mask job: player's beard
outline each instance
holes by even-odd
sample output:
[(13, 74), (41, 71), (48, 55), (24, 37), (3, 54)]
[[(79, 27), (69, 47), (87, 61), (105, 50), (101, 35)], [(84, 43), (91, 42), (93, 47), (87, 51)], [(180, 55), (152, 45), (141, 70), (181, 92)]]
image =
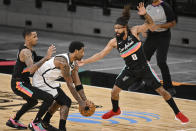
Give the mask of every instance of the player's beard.
[(118, 37), (116, 33), (116, 39), (119, 40), (123, 40), (123, 38), (125, 34), (125, 32), (124, 32), (120, 33), (120, 34)]
[(78, 56), (77, 59), (79, 61), (83, 60), (81, 59), (83, 58)]

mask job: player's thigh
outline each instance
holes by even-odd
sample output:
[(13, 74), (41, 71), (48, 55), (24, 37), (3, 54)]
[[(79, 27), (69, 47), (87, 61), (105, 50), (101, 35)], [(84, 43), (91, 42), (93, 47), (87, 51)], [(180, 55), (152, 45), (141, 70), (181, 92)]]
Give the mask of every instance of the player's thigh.
[(153, 69), (149, 68), (147, 68), (142, 77), (148, 87), (150, 87), (154, 90), (155, 90), (161, 86), (160, 79), (159, 78)]
[(116, 79), (115, 84), (115, 85), (121, 89), (126, 90), (128, 89), (130, 85), (131, 85), (135, 82), (136, 78), (135, 78), (134, 74), (125, 69), (123, 70), (122, 71), (118, 76)]

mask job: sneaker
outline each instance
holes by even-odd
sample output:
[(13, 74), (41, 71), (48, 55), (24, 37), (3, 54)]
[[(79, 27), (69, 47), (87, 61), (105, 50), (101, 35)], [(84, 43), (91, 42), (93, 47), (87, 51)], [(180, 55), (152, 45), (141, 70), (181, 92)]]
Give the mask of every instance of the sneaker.
[(26, 126), (22, 123), (19, 121), (15, 121), (14, 119), (10, 118), (6, 123), (7, 126), (14, 128), (21, 129), (19, 130), (27, 129), (27, 126)]
[(47, 131), (61, 131), (55, 127), (51, 125), (49, 125), (47, 129)]
[(48, 130), (46, 131), (60, 131), (60, 130), (53, 126), (51, 124), (44, 121), (42, 121), (42, 126), (46, 129)]
[(181, 121), (181, 124), (187, 124), (189, 121), (189, 119), (184, 115), (180, 112), (176, 115), (175, 119)]
[(43, 127), (41, 122), (38, 122), (34, 123), (33, 121), (28, 125), (30, 126), (28, 126), (31, 131), (48, 131)]
[(102, 119), (108, 119), (114, 116), (122, 114), (121, 113), (120, 107), (117, 112), (115, 112), (112, 110), (108, 112), (103, 115), (102, 114)]

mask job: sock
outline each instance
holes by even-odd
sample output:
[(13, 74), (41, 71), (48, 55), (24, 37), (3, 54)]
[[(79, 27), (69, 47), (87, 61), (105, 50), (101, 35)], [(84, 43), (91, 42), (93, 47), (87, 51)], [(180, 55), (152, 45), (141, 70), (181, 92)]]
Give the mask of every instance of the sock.
[(19, 120), (16, 116), (13, 120), (18, 121)]
[(50, 123), (50, 120), (52, 116), (49, 112), (47, 112), (43, 119), (44, 122)]
[(175, 114), (178, 114), (180, 112), (174, 100), (172, 99), (174, 98), (170, 98), (170, 99), (166, 101), (170, 106), (173, 110)]
[(115, 112), (117, 112), (119, 107), (118, 104), (118, 100), (115, 100), (111, 99), (113, 108), (114, 113)]
[(65, 126), (66, 124), (66, 120), (60, 119), (59, 124), (59, 129), (65, 131), (66, 130)]
[(33, 122), (34, 123), (40, 122), (41, 120), (41, 118), (36, 117)]

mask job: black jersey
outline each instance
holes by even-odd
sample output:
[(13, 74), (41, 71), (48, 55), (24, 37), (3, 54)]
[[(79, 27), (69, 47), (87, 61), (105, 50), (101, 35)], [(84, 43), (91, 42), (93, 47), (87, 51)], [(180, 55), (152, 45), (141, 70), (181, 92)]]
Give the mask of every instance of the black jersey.
[[(19, 55), (22, 49), (28, 48), (27, 47), (23, 45), (22, 44), (19, 48), (17, 56), (16, 66), (15, 64), (14, 69), (12, 76), (13, 79), (17, 79), (18, 81), (22, 81), (29, 82), (29, 79), (30, 73), (27, 68), (27, 65), (23, 62), (20, 61)], [(32, 58), (35, 62), (36, 60), (37, 62), (38, 58), (36, 54), (35, 51), (31, 51), (32, 53)]]
[(143, 54), (142, 42), (137, 39), (131, 32), (128, 32), (128, 35), (126, 40), (118, 40), (117, 38), (117, 48), (119, 52), (121, 57), (124, 59), (125, 63), (130, 69), (136, 70), (140, 69), (139, 70), (145, 65), (147, 65), (144, 53)]

